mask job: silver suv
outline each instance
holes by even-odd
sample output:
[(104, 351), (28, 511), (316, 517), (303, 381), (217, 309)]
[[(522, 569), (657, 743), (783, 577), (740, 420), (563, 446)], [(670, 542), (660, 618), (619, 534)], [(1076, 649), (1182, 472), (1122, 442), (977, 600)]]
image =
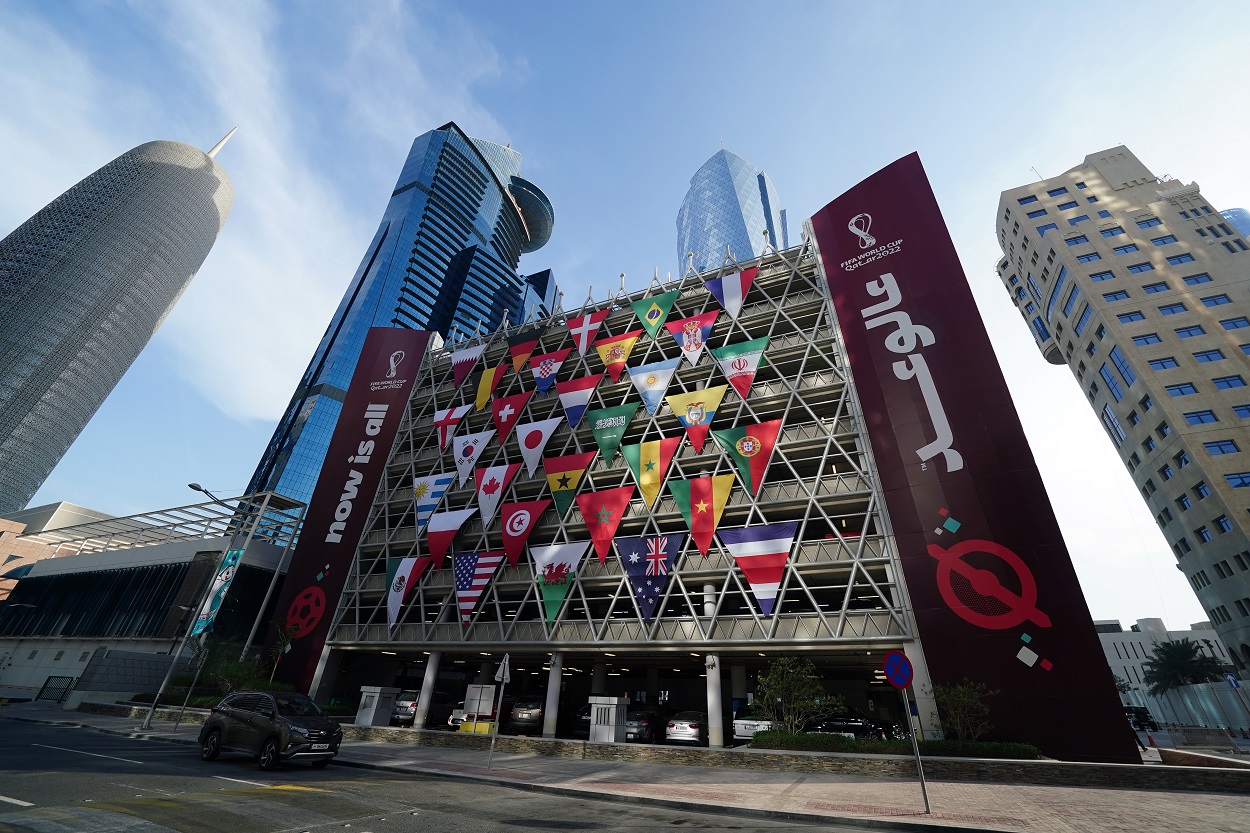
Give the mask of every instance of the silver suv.
[(229, 694), (212, 710), (201, 729), (198, 737), (203, 761), (215, 760), (222, 751), (245, 753), (256, 758), (262, 771), (275, 769), (280, 762), (292, 760), (308, 761), (315, 768), (325, 767), (337, 753), (342, 739), (342, 730), (338, 722), (329, 717), (307, 696), (286, 692), (240, 691)]

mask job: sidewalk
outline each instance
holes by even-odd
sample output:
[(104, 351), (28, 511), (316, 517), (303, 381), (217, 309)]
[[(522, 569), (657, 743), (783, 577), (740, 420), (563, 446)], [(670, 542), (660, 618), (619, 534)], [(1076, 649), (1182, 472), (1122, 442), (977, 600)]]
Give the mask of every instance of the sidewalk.
[[(1197, 829), (1209, 833), (1245, 833), (1250, 827), (1245, 796), (1214, 793), (1149, 791), (932, 781), (928, 785), (933, 814), (925, 816), (918, 782), (900, 779), (610, 762), (497, 753), (488, 771), (486, 752), (379, 742), (345, 741), (334, 763), (397, 772), (472, 779), (521, 788), (620, 801), (662, 803), (694, 810), (832, 824), (849, 823), (901, 830), (925, 828), (1009, 831), (1023, 833), (1172, 833)], [(0, 718), (77, 725), (116, 734), (195, 745), (199, 725), (184, 723), (176, 733), (171, 721), (154, 721), (152, 731), (141, 731), (137, 719), (64, 711), (50, 703), (13, 703), (0, 708)]]

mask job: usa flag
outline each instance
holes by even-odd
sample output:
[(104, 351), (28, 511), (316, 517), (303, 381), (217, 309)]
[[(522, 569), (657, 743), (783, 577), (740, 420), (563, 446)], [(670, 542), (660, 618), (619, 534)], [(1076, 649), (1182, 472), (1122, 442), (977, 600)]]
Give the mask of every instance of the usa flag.
[(456, 555), (454, 559), (454, 574), (457, 602), (463, 626), (467, 629), (477, 603), (495, 571), (504, 558), (504, 554), (500, 552), (488, 552), (486, 553), (470, 553)]

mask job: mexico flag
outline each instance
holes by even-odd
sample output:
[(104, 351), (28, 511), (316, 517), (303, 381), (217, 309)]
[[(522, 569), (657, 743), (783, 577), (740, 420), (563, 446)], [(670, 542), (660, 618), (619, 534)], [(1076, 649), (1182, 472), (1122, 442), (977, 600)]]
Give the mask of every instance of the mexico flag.
[(554, 622), (567, 595), (578, 568), (590, 543), (583, 541), (533, 548), (529, 548), (535, 562), (537, 575), (536, 579), (540, 589), (548, 622)]
[(679, 481), (669, 481), (668, 487), (691, 532), (692, 537), (702, 556), (706, 556), (732, 488), (734, 475), (707, 476)]
[(453, 373), (453, 387), (458, 388), (473, 369), (485, 348), (485, 344), (475, 346), (452, 352), (451, 358)]
[(599, 382), (604, 374), (589, 376), (562, 382), (557, 381), (555, 387), (569, 423), (571, 427), (576, 427), (587, 407)]
[(737, 465), (743, 481), (748, 487), (752, 495), (758, 495), (782, 426), (782, 419), (711, 432), (723, 449), (727, 452)]
[(618, 336), (602, 339), (595, 342), (595, 346), (608, 374), (614, 383), (618, 382), (622, 371), (625, 369), (627, 361), (642, 331), (635, 330)]
[(567, 319), (567, 325), (577, 347), (580, 356), (584, 356), (587, 348), (590, 344), (604, 319), (609, 315), (610, 309), (604, 309), (586, 315)]
[(621, 450), (637, 482), (645, 503), (649, 508), (653, 507), (660, 492), (670, 465), (681, 441), (680, 435), (669, 438), (632, 445), (623, 445)]
[(388, 591), (387, 602), (387, 613), (388, 625), (393, 627), (397, 621), (399, 612), (403, 602), (413, 586), (419, 582), (422, 575), (432, 562), (431, 556), (423, 555), (418, 557), (387, 558)]
[(615, 532), (627, 510), (635, 488), (632, 484), (615, 488), (580, 494), (576, 498), (580, 510), (601, 564), (605, 563)]
[(596, 455), (596, 451), (544, 459), (545, 475), (559, 514), (562, 518), (572, 504), (581, 481)]
[(763, 355), (768, 343), (767, 336), (749, 341), (717, 348), (708, 348), (729, 382), (743, 399), (747, 398), (759, 367), (767, 363)]
[(798, 522), (783, 523), (723, 530), (719, 533), (721, 541), (733, 557), (746, 578), (764, 616), (772, 615), (780, 584), (783, 580), (786, 564), (793, 545)]
[(732, 319), (736, 320), (741, 310), (743, 303), (758, 272), (758, 267), (751, 267), (738, 273), (708, 280), (705, 284)]
[(703, 390), (680, 394), (668, 395), (665, 400), (674, 414), (685, 428), (691, 443), (697, 452), (702, 452), (716, 410), (720, 405), (727, 386), (721, 385)]

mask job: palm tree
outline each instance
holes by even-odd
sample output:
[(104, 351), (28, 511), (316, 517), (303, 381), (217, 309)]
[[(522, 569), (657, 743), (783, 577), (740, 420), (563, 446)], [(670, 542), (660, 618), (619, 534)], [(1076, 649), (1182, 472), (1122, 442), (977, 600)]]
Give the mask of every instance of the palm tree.
[(1203, 653), (1199, 644), (1185, 638), (1179, 641), (1167, 641), (1156, 644), (1151, 659), (1143, 662), (1144, 680), (1150, 687), (1150, 693), (1158, 696), (1185, 685), (1221, 680), (1222, 676), (1222, 667), (1218, 660)]

